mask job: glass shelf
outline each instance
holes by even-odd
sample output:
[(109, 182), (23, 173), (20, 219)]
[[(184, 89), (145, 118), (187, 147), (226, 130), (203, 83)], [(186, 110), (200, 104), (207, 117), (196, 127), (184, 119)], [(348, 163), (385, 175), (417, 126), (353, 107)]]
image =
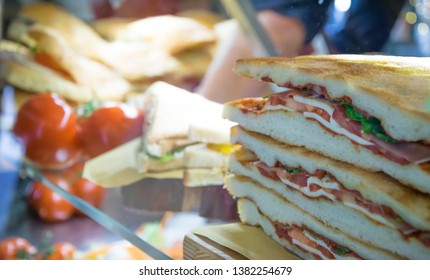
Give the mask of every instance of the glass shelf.
[[(56, 224), (48, 224), (28, 214), (20, 223), (4, 233), (0, 233), (0, 240), (10, 236), (17, 235), (25, 238), (34, 244), (40, 241), (46, 231), (52, 232), (53, 242), (69, 242), (76, 245), (79, 250), (86, 250), (95, 244), (109, 244), (126, 240), (146, 254), (149, 258), (158, 259), (176, 259), (182, 255), (175, 250), (170, 250), (169, 246), (173, 244), (178, 248), (178, 241), (182, 242), (184, 236), (194, 228), (200, 226), (237, 221), (236, 204), (227, 192), (220, 186), (193, 188), (184, 188), (180, 179), (156, 179), (148, 178), (131, 185), (107, 190), (107, 195), (101, 208), (97, 209), (74, 195), (67, 192), (44, 177), (41, 172), (29, 165), (23, 163), (22, 171), (25, 176), (43, 183), (52, 190), (56, 192), (73, 204), (76, 208), (82, 211), (87, 217), (75, 217), (68, 221)], [(151, 230), (149, 225), (158, 225), (156, 236), (149, 234)], [(165, 240), (160, 243), (160, 239)]]

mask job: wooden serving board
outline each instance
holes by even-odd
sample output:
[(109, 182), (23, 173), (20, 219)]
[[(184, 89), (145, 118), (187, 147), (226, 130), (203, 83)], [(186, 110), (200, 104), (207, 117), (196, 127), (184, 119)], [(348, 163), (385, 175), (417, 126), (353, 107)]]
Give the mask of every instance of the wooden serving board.
[(183, 251), (183, 255), (184, 259), (189, 260), (243, 260), (248, 259), (239, 253), (220, 244), (204, 236), (203, 236), (190, 233), (184, 237)]
[(239, 223), (233, 223), (224, 225), (208, 226), (196, 229), (191, 233), (187, 234), (184, 239), (183, 246), (183, 258), (189, 260), (247, 260), (245, 259), (258, 260), (273, 259), (291, 260), (300, 259), (295, 255), (288, 251), (270, 238), (259, 228)]

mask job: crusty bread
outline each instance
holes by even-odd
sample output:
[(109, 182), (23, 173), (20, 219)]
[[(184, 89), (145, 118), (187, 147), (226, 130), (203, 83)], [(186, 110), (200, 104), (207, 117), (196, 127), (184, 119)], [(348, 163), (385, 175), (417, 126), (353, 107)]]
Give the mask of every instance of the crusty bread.
[(222, 153), (211, 149), (207, 147), (206, 143), (199, 143), (201, 144), (191, 145), (185, 148), (184, 153), (184, 166), (187, 168), (212, 168), (227, 169), (228, 156)]
[(397, 181), (382, 173), (369, 172), (346, 163), (334, 160), (309, 151), (303, 148), (286, 145), (278, 142), (264, 135), (244, 130), (243, 128), (235, 127), (232, 131), (232, 141), (235, 143), (241, 143), (245, 148), (235, 154), (230, 160), (230, 168), (237, 166), (238, 162), (245, 162), (246, 158), (240, 159), (249, 155), (248, 149), (255, 154), (255, 157), (266, 163), (269, 166), (273, 166), (278, 162), (293, 168), (299, 167), (305, 170), (310, 174), (314, 174), (318, 170), (323, 170), (331, 174), (347, 189), (359, 192), (365, 199), (381, 205), (388, 206), (401, 216), (407, 222), (417, 228), (423, 230), (430, 231), (430, 195), (424, 194), (403, 186)]
[(156, 82), (148, 88), (144, 95), (145, 100), (143, 109), (146, 114), (144, 125), (143, 145), (145, 151), (154, 156), (160, 157), (171, 151), (159, 145), (159, 141), (163, 140), (172, 139), (176, 140), (183, 139), (193, 143), (193, 141), (188, 140), (188, 134), (191, 123), (198, 119), (203, 121), (221, 117), (222, 109), (222, 105), (208, 100), (203, 97), (163, 82)]
[(235, 158), (230, 161), (230, 171), (237, 175), (245, 176), (251, 180), (262, 185), (288, 200), (299, 208), (320, 220), (324, 223), (345, 233), (355, 238), (363, 240), (378, 247), (386, 249), (408, 258), (417, 259), (426, 259), (430, 258), (430, 249), (414, 238), (404, 238), (398, 230), (369, 217), (361, 211), (352, 208), (342, 203), (335, 201), (329, 201), (325, 199), (310, 199), (297, 191), (293, 190), (280, 181), (276, 181), (261, 175), (255, 166), (241, 162)]
[(188, 138), (191, 140), (207, 143), (222, 144), (226, 144), (230, 143), (230, 128), (234, 126), (235, 123), (222, 118), (219, 115), (219, 118), (216, 117), (208, 119), (209, 118), (197, 119), (193, 120), (191, 124), (189, 129)]
[(191, 78), (196, 78), (198, 79), (203, 77), (206, 71), (212, 60), (212, 55), (209, 49), (205, 48), (194, 48), (192, 49), (186, 50), (176, 54), (173, 57), (176, 62), (168, 74), (167, 78), (172, 78), (170, 79), (177, 80)]
[(235, 67), (235, 72), (239, 74), (256, 80), (263, 81), (268, 78), (278, 85), (283, 86), (291, 84), (295, 87), (306, 88), (312, 85), (322, 86), (326, 88), (330, 98), (350, 97), (354, 105), (379, 119), (387, 133), (397, 140), (418, 141), (423, 140), (430, 141), (430, 111), (426, 108), (426, 104), (430, 98), (430, 58), (397, 57), (385, 56), (355, 55), (331, 55), (327, 56), (305, 56), (293, 58), (263, 58), (239, 60)]
[(226, 169), (214, 168), (184, 168), (183, 185), (186, 187), (199, 187), (212, 186), (219, 185), (217, 186), (223, 185), (224, 177), (226, 173)]
[(148, 44), (153, 48), (166, 50), (170, 53), (177, 53), (186, 49), (200, 45), (215, 42), (215, 35), (212, 30), (190, 18), (180, 17), (172, 15), (160, 15), (137, 20), (126, 25), (120, 32), (116, 33), (116, 40), (137, 41)]
[[(253, 202), (255, 206), (253, 210), (242, 202), (238, 204), (239, 213), (242, 221), (246, 223), (255, 224), (261, 224), (261, 216), (259, 219), (257, 214), (259, 213), (274, 222), (290, 225), (295, 225), (301, 227), (305, 227), (314, 232), (323, 236), (344, 247), (348, 248), (362, 257), (366, 259), (385, 259), (402, 258), (383, 249), (371, 245), (367, 243), (354, 238), (342, 232), (327, 225), (291, 204), (291, 202), (281, 197), (273, 191), (269, 190), (245, 177), (230, 175), (226, 177), (225, 184), (227, 190), (235, 197)], [(266, 221), (263, 227), (267, 234), (279, 242), (273, 227), (268, 226)], [(301, 255), (298, 249), (292, 251), (304, 258), (309, 258), (309, 255)], [(284, 246), (288, 244), (285, 240), (280, 243)], [(289, 245), (290, 250), (295, 247)]]
[(269, 136), (280, 142), (295, 146), (302, 146), (309, 150), (337, 160), (344, 161), (370, 171), (382, 171), (392, 177), (413, 188), (423, 192), (430, 193), (430, 170), (425, 170), (425, 165), (401, 165), (374, 153), (364, 147), (355, 144), (348, 138), (344, 136), (334, 134), (326, 130), (315, 121), (307, 119), (300, 113), (290, 112), (280, 110), (264, 112), (257, 114), (250, 112), (245, 112), (241, 109), (249, 107), (255, 106), (264, 101), (261, 99), (244, 99), (225, 103), (223, 115), (228, 119), (238, 124), (248, 130), (258, 132)]
[(119, 36), (118, 34), (129, 24), (137, 19), (133, 18), (111, 17), (107, 17), (109, 18), (104, 18), (98, 19), (92, 22), (91, 21), (91, 26), (98, 34), (104, 38), (109, 41), (114, 41)]
[(227, 168), (228, 156), (218, 151), (213, 150), (209, 148), (206, 143), (201, 143), (186, 147), (184, 151), (184, 178), (183, 180), (184, 186), (191, 187), (196, 187), (218, 185), (222, 185), (224, 177), (227, 172)]
[(11, 53), (16, 53), (21, 55), (25, 57), (31, 57), (32, 55), (31, 50), (25, 46), (14, 41), (6, 40), (0, 40), (0, 52)]
[(185, 9), (187, 10), (179, 11), (176, 15), (178, 16), (192, 19), (210, 29), (213, 29), (215, 25), (223, 21), (224, 20), (220, 15), (205, 9)]
[(79, 103), (89, 102), (93, 97), (93, 94), (90, 88), (78, 85), (60, 75), (54, 71), (48, 68), (38, 64), (33, 61), (27, 56), (17, 53), (6, 52), (2, 51), (0, 55), (1, 56), (0, 71), (0, 77), (4, 78), (7, 82), (16, 87), (27, 91), (39, 93), (40, 92), (54, 92), (67, 99)]

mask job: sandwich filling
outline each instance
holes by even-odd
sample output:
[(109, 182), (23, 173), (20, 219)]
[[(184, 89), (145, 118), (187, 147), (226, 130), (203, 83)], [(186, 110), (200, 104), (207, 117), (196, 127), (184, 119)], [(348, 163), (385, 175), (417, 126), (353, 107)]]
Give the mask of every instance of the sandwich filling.
[(304, 225), (284, 223), (274, 220), (268, 217), (263, 213), (261, 211), (253, 200), (247, 197), (242, 197), (251, 201), (256, 207), (259, 214), (269, 221), (275, 229), (275, 232), (278, 238), (282, 240), (286, 240), (288, 243), (306, 253), (310, 253), (317, 259), (329, 260), (330, 259), (363, 259), (363, 258), (348, 248), (340, 245), (333, 241), (315, 232)]
[(328, 260), (331, 259), (363, 259), (361, 257), (347, 248), (343, 247), (332, 241), (304, 227), (300, 227), (297, 225), (290, 225), (277, 222), (272, 222), (275, 228), (278, 237), (286, 240), (291, 244), (303, 251), (312, 254), (318, 259)]
[(382, 156), (390, 160), (403, 165), (412, 164), (422, 164), (430, 162), (430, 144), (422, 142), (408, 142), (394, 139), (387, 134), (379, 120), (364, 111), (360, 110), (353, 105), (348, 97), (344, 97), (340, 99), (329, 99), (323, 88), (317, 87), (308, 90), (294, 89), (284, 92), (272, 95), (260, 106), (248, 109), (255, 112), (266, 111), (283, 110), (302, 113), (307, 118), (315, 121), (325, 129), (333, 133), (345, 136), (355, 143), (364, 147), (370, 150), (374, 153)]
[(312, 199), (324, 199), (339, 202), (358, 211), (369, 218), (377, 222), (396, 229), (400, 232), (405, 239), (411, 238), (415, 238), (428, 247), (430, 247), (430, 232), (417, 229), (406, 221), (390, 207), (373, 202), (363, 197), (359, 191), (346, 189), (332, 174), (322, 170), (317, 170), (314, 174), (310, 174), (306, 171), (300, 168), (294, 168), (278, 163), (272, 167), (257, 159), (246, 163), (242, 162), (242, 164), (249, 164), (257, 168), (260, 174), (273, 180), (282, 182), (289, 188), (300, 192), (305, 196)]

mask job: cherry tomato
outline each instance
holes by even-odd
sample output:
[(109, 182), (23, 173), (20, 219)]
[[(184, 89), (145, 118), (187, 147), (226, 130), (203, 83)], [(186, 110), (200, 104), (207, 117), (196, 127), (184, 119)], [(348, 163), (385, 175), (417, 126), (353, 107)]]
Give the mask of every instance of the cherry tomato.
[(79, 139), (83, 147), (85, 153), (91, 157), (94, 157), (101, 154), (122, 144), (142, 135), (144, 115), (141, 111), (134, 107), (124, 103), (112, 102), (107, 102), (104, 106), (97, 109), (87, 118), (81, 118), (79, 122), (80, 124)]
[(60, 242), (62, 243), (57, 243), (53, 245), (50, 249), (53, 250), (43, 259), (50, 260), (70, 260), (74, 258), (74, 254), (76, 251), (76, 247), (72, 244), (65, 242)]
[(71, 107), (65, 101), (55, 94), (39, 94), (31, 97), (28, 101), (23, 104), (18, 113), (16, 122), (13, 130), (15, 134), (21, 138), (25, 145), (27, 159), (39, 165), (40, 167), (50, 169), (60, 169), (71, 165), (80, 157), (80, 151), (77, 140), (77, 130), (76, 115)]
[(73, 186), (73, 188), (74, 194), (87, 202), (93, 206), (99, 208), (101, 205), (104, 199), (106, 194), (106, 190), (100, 186), (93, 183), (83, 178), (82, 178), (78, 180), (77, 180)]
[(11, 237), (0, 242), (0, 260), (8, 260), (29, 259), (34, 259), (37, 253), (37, 249), (30, 242), (23, 238), (19, 237)]
[[(48, 187), (39, 182), (34, 182), (30, 188), (27, 199), (31, 208), (35, 210), (39, 217), (44, 221), (53, 223), (58, 222), (65, 221), (69, 219), (74, 215), (75, 211), (75, 207), (65, 199), (55, 192), (51, 191)], [(73, 193), (73, 190), (67, 182), (60, 178), (56, 176), (49, 174), (45, 174), (46, 178), (50, 180), (57, 185), (62, 188), (71, 193)]]

